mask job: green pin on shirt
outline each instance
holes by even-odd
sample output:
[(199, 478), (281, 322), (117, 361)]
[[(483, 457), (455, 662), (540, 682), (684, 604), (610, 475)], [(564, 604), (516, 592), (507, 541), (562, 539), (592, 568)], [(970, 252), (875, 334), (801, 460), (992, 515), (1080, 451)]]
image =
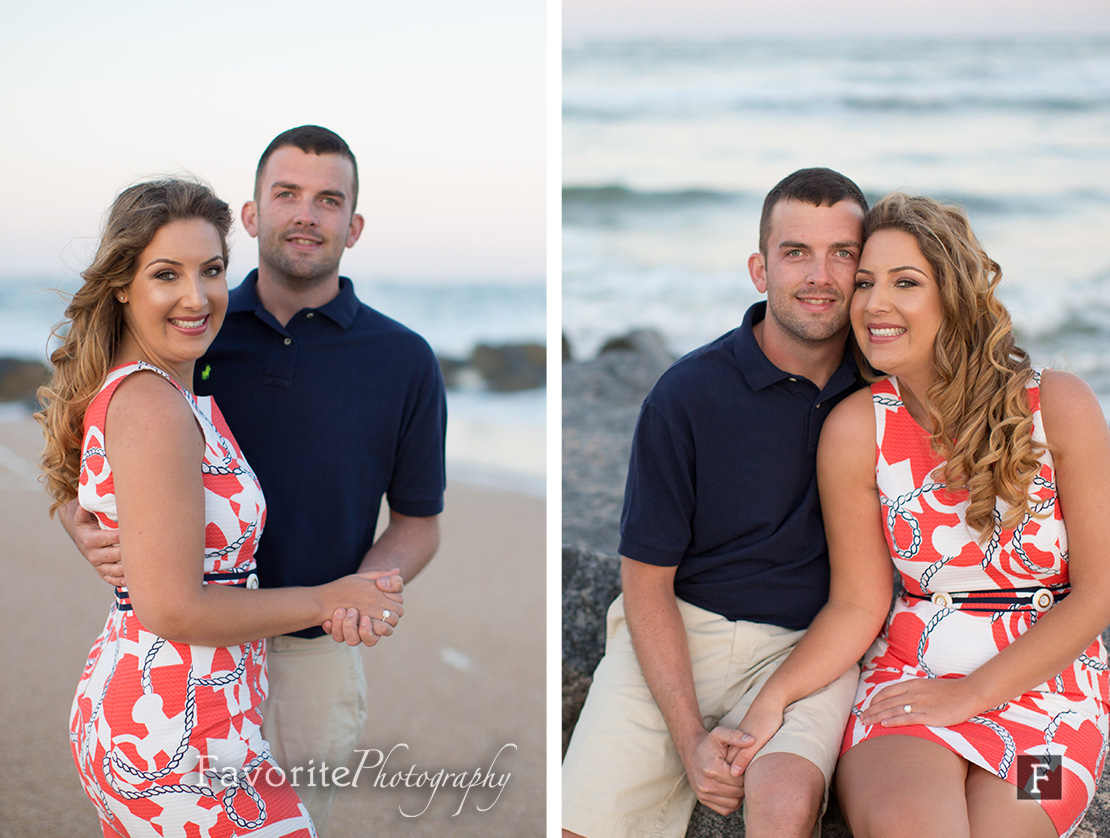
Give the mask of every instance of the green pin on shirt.
[(211, 366), (206, 364), (204, 368), (201, 373), (202, 380), (207, 381), (210, 375), (211, 371)]

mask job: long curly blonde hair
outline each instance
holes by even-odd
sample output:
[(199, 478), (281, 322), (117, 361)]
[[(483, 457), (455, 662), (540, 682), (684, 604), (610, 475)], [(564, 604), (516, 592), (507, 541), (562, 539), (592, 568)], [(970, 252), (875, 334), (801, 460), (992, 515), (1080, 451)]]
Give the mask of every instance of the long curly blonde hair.
[(53, 501), (49, 510), (50, 515), (76, 496), (79, 476), (84, 414), (114, 364), (123, 329), (123, 305), (117, 298), (117, 290), (126, 288), (135, 276), (138, 258), (161, 228), (178, 220), (200, 219), (211, 223), (219, 233), (225, 264), (228, 256), (227, 235), (233, 219), (229, 207), (204, 183), (178, 179), (162, 179), (134, 185), (122, 191), (112, 204), (93, 263), (81, 274), (84, 281), (65, 310), (64, 321), (52, 332), (62, 343), (51, 355), (53, 374), (50, 382), (39, 389), (38, 398), (45, 408), (34, 416), (44, 428), (45, 447), (41, 460), (42, 480)]
[[(864, 218), (864, 239), (881, 229), (897, 229), (910, 234), (931, 266), (940, 290), (944, 316), (934, 344), (935, 380), (927, 390), (923, 406), (932, 425), (931, 446), (946, 461), (937, 475), (952, 490), (967, 489), (966, 523), (985, 541), (994, 531), (996, 498), (1002, 499), (1007, 507), (1000, 524), (1009, 530), (1017, 527), (1025, 516), (1032, 514), (1029, 490), (1041, 467), (1039, 456), (1049, 447), (1032, 439), (1033, 418), (1026, 387), (1033, 374), (1028, 354), (1014, 343), (1011, 317), (994, 292), (1002, 276), (1000, 266), (987, 255), (975, 237), (964, 209), (924, 197), (895, 193), (882, 198)], [(882, 373), (873, 373), (856, 345), (857, 358), (870, 381), (880, 380)]]

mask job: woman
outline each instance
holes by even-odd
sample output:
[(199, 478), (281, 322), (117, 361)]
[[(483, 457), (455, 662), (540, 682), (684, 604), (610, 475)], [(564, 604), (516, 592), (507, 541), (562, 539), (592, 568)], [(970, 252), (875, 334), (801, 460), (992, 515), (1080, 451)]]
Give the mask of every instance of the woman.
[[(827, 420), (818, 449), (818, 476), (832, 563), (830, 600), (786, 664), (771, 678), (740, 727), (764, 742), (788, 703), (831, 680), (865, 652), (856, 702), (846, 728), (836, 780), (840, 802), (856, 835), (1069, 835), (1083, 817), (1103, 768), (1110, 686), (1100, 633), (1110, 622), (1110, 563), (1104, 559), (1110, 531), (1110, 435), (1096, 398), (1082, 381), (1066, 373), (1036, 370), (1013, 341), (1009, 316), (994, 294), (1002, 271), (981, 249), (962, 211), (928, 199), (895, 194), (882, 199), (868, 215), (850, 317), (863, 368), (882, 370), (871, 387), (846, 399)], [(892, 559), (905, 589), (890, 609)], [(1019, 782), (1042, 799), (1018, 796)]]
[[(54, 377), (42, 393), (47, 408), (37, 416), (45, 427), (44, 480), (54, 500), (50, 513), (75, 498), (107, 528), (118, 529), (128, 587), (118, 589), (105, 628), (91, 650), (73, 705), (70, 736), (74, 757), (106, 836), (185, 834), (236, 836), (254, 834), (313, 835), (311, 822), (261, 737), (259, 708), (266, 690), (264, 637), (322, 624), (340, 607), (353, 606), (365, 614), (382, 614), (391, 627), (402, 612), (399, 595), (379, 591), (374, 580), (387, 574), (362, 574), (313, 588), (257, 590), (253, 553), (266, 517), (263, 493), (214, 403), (191, 395), (194, 365), (218, 332), (227, 306), (227, 234), (232, 219), (228, 206), (202, 184), (164, 179), (127, 188), (114, 202), (95, 258), (66, 312), (68, 332), (53, 357)], [(371, 641), (369, 621), (363, 618), (359, 636)]]

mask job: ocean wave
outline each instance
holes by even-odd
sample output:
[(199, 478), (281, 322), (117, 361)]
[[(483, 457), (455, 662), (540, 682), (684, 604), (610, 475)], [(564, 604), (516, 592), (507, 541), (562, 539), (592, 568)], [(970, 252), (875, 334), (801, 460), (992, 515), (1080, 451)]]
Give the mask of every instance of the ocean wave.
[(563, 117), (567, 121), (661, 120), (725, 117), (751, 113), (844, 114), (952, 113), (1099, 114), (1110, 109), (1110, 37), (1072, 37), (1060, 38), (964, 40), (958, 39), (906, 39), (896, 42), (893, 50), (875, 50), (867, 39), (834, 45), (798, 39), (644, 40), (590, 43), (564, 49)]
[(652, 190), (637, 189), (620, 184), (604, 184), (600, 185), (569, 185), (563, 187), (562, 196), (564, 208), (568, 206), (608, 206), (633, 207), (647, 210), (668, 209), (677, 206), (692, 206), (719, 205), (743, 200), (747, 196), (742, 192), (701, 188), (687, 188)]
[(1005, 295), (1008, 306), (1019, 311), (1036, 313), (1019, 320), (1016, 325), (1019, 332), (1027, 339), (1045, 345), (1067, 345), (1072, 343), (1092, 341), (1110, 361), (1110, 302), (1110, 267), (1090, 280), (1072, 283), (1065, 289), (1059, 289), (1050, 294), (1047, 288), (1034, 285), (1026, 285), (1009, 288)]
[(595, 97), (583, 96), (580, 101), (566, 100), (563, 106), (563, 120), (587, 122), (623, 122), (654, 119), (677, 120), (718, 118), (724, 116), (758, 113), (796, 113), (801, 120), (807, 114), (921, 114), (999, 113), (1042, 114), (1074, 113), (1095, 114), (1110, 111), (1110, 92), (1096, 91), (1059, 92), (1034, 95), (1017, 91), (988, 95), (940, 91), (920, 92), (889, 90), (870, 92), (844, 92), (833, 97), (809, 96), (790, 97), (770, 96), (760, 92), (729, 92), (718, 89), (713, 91), (688, 91), (686, 95), (646, 95), (623, 101), (590, 101)]
[(642, 190), (619, 184), (563, 186), (563, 225), (612, 227), (636, 219), (680, 213), (702, 212), (733, 207), (748, 200), (762, 201), (762, 197), (755, 197), (739, 191), (719, 190), (698, 187), (654, 190)]
[(890, 38), (891, 50), (875, 50), (873, 35), (832, 39), (821, 33), (795, 33), (780, 36), (760, 35), (756, 37), (683, 35), (675, 38), (660, 35), (567, 37), (563, 45), (563, 62), (568, 68), (580, 63), (626, 63), (639, 61), (656, 65), (661, 60), (714, 64), (735, 59), (739, 56), (750, 58), (781, 57), (786, 50), (792, 56), (804, 59), (850, 58), (857, 61), (879, 63), (887, 61), (892, 51), (901, 56), (923, 53), (930, 61), (961, 60), (970, 55), (983, 59), (1021, 60), (1062, 59), (1082, 55), (1101, 56), (1109, 39), (1104, 33), (1095, 32), (1090, 34), (1028, 35), (1015, 34), (961, 37), (957, 34), (908, 35)]
[[(355, 287), (360, 300), (423, 335), (438, 355), (457, 358), (468, 357), (477, 344), (543, 343), (546, 333), (546, 284), (539, 279), (526, 279), (516, 283), (475, 280), (444, 281), (407, 279), (402, 280), (355, 278)], [(54, 325), (61, 321), (66, 302), (49, 289), (60, 282), (52, 279), (0, 274), (0, 356), (46, 359), (48, 352), (48, 337)]]
[(892, 112), (992, 111), (1051, 112), (1095, 112), (1110, 109), (1110, 96), (1102, 95), (1065, 94), (1021, 97), (1016, 95), (992, 96), (967, 95), (946, 97), (908, 96), (894, 94), (862, 95), (851, 95), (843, 97), (839, 104), (846, 110)]
[[(691, 186), (678, 186), (667, 189), (640, 189), (620, 183), (596, 184), (565, 184), (562, 191), (563, 221), (570, 224), (611, 224), (626, 216), (631, 218), (668, 213), (711, 210), (717, 208), (729, 210), (739, 204), (761, 205), (764, 196), (745, 191)], [(966, 191), (935, 192), (929, 195), (939, 200), (961, 206), (975, 219), (985, 215), (1002, 216), (1056, 214), (1082, 204), (1110, 205), (1110, 191), (1090, 186), (1080, 189), (1047, 193), (981, 193)], [(885, 194), (864, 189), (868, 200), (872, 204)]]
[(864, 38), (832, 41), (796, 35), (783, 37), (735, 38), (669, 38), (597, 39), (564, 43), (562, 58), (564, 76), (569, 79), (581, 76), (615, 78), (627, 71), (640, 79), (692, 77), (704, 75), (726, 76), (740, 70), (765, 71), (771, 68), (777, 78), (792, 67), (817, 66), (837, 75), (843, 69), (861, 70), (864, 78), (900, 83), (921, 76), (961, 79), (976, 85), (1044, 78), (1078, 66), (1081, 79), (1096, 82), (1105, 78), (1110, 37), (1096, 32), (1090, 36), (1072, 35), (972, 39), (947, 36), (893, 39), (886, 49), (875, 49), (874, 39)]

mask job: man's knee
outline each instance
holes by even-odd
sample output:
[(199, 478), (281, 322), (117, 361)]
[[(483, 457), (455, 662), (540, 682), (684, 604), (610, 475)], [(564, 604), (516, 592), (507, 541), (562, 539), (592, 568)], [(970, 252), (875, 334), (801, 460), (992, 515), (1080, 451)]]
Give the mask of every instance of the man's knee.
[(809, 835), (821, 813), (825, 797), (825, 779), (819, 768), (809, 760), (793, 754), (777, 753), (758, 758), (749, 767), (746, 778), (746, 797), (748, 833), (752, 835)]

